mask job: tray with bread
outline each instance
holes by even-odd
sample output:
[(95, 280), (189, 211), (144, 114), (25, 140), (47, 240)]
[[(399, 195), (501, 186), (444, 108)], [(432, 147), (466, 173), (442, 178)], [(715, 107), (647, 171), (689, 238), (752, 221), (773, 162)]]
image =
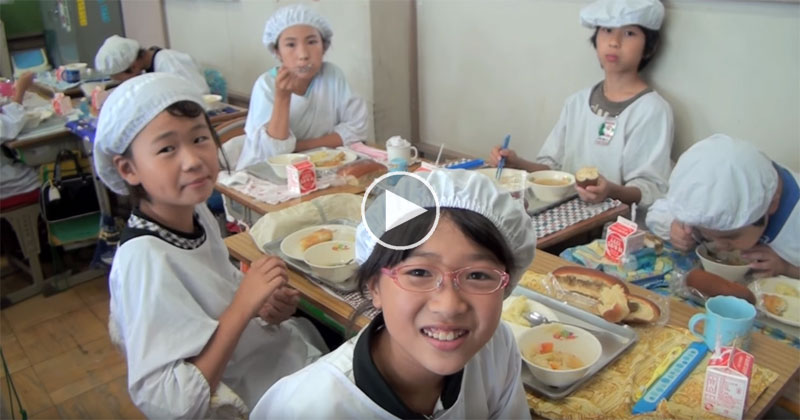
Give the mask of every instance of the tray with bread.
[(320, 172), (339, 169), (342, 166), (355, 161), (358, 159), (358, 155), (349, 149), (343, 148), (334, 149), (323, 147), (308, 150), (303, 152), (314, 165), (317, 172)]
[(748, 287), (755, 295), (757, 308), (766, 316), (785, 324), (795, 327), (800, 327), (800, 280), (782, 276), (776, 277), (764, 278), (753, 281)]
[[(552, 326), (556, 329), (560, 329), (559, 325), (564, 325), (567, 329), (578, 327), (590, 333), (599, 341), (601, 348), (599, 359), (589, 361), (577, 360), (578, 364), (586, 363), (592, 366), (575, 381), (563, 386), (550, 386), (535, 377), (524, 361), (521, 372), (522, 383), (530, 390), (551, 399), (561, 399), (567, 397), (593, 376), (615, 360), (638, 341), (638, 334), (633, 328), (611, 322), (599, 316), (551, 297), (533, 291), (518, 285), (504, 304), (503, 318), (505, 322), (509, 323), (517, 339), (521, 354), (528, 354), (532, 351), (538, 351), (541, 344), (537, 344), (535, 349), (525, 348), (524, 331), (532, 328), (523, 315), (525, 311), (534, 311), (546, 316), (551, 322), (547, 327)], [(521, 301), (521, 296), (528, 302)]]

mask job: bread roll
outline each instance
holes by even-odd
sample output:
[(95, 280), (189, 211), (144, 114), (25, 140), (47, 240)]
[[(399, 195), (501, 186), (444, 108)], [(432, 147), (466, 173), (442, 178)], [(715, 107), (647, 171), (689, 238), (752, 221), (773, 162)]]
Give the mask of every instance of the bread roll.
[(696, 289), (707, 298), (720, 295), (725, 295), (738, 297), (746, 300), (752, 304), (755, 304), (756, 300), (752, 292), (746, 287), (740, 284), (732, 282), (714, 274), (698, 268), (691, 271), (687, 276), (686, 285)]
[(308, 235), (307, 235), (300, 239), (299, 244), (300, 248), (304, 251), (310, 247), (319, 243), (325, 242), (333, 240), (333, 231), (329, 229), (322, 228), (315, 231)]
[(344, 177), (347, 183), (351, 185), (368, 185), (375, 179), (388, 172), (388, 170), (385, 166), (375, 161), (365, 159), (359, 160), (344, 166), (337, 171), (337, 175)]
[(788, 306), (786, 300), (781, 297), (777, 295), (768, 294), (764, 294), (762, 297), (763, 305), (767, 311), (778, 316), (782, 316), (786, 310)]
[(628, 306), (628, 288), (624, 283), (614, 277), (599, 271), (581, 267), (562, 267), (553, 271), (552, 274), (564, 290), (580, 294), (595, 299), (598, 303), (594, 310), (596, 314), (611, 322), (620, 322), (631, 312)]
[(630, 312), (625, 318), (623, 322), (636, 323), (648, 323), (657, 321), (660, 318), (661, 314), (660, 308), (653, 302), (641, 296), (635, 295), (628, 295), (628, 305)]
[(592, 186), (597, 185), (599, 174), (597, 167), (583, 167), (576, 172), (576, 184), (584, 189), (588, 186)]

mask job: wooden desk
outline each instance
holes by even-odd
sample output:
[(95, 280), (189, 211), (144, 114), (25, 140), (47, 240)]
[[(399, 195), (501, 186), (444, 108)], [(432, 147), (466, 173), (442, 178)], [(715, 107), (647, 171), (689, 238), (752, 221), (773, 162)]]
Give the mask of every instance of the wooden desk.
[[(762, 417), (770, 407), (774, 405), (792, 380), (796, 381), (800, 371), (800, 351), (758, 332), (753, 332), (750, 351), (755, 357), (757, 363), (778, 373), (778, 378), (773, 382), (744, 416), (746, 418)], [(347, 322), (352, 312), (350, 306), (330, 295), (300, 275), (290, 270), (290, 284), (299, 290), (303, 296), (333, 319)], [(263, 255), (247, 233), (240, 233), (224, 240), (232, 256), (247, 263)], [(690, 317), (701, 311), (682, 302), (670, 298), (670, 316), (668, 324), (685, 328)], [(529, 270), (538, 273), (547, 273), (559, 267), (567, 265), (575, 265), (551, 254), (538, 250)], [(370, 321), (362, 315), (356, 324), (360, 329)], [(640, 287), (629, 283), (630, 290), (635, 293)]]
[(583, 233), (588, 232), (603, 225), (608, 222), (616, 220), (618, 216), (622, 216), (627, 215), (630, 209), (627, 204), (621, 204), (620, 206), (607, 210), (595, 216), (577, 223), (569, 226), (561, 230), (537, 239), (537, 248), (546, 248), (562, 242)]
[(215, 187), (219, 192), (260, 215), (281, 210), (303, 202), (309, 201), (320, 196), (331, 194), (344, 193), (360, 194), (364, 192), (366, 188), (356, 186), (346, 185), (319, 190), (313, 192), (306, 195), (277, 204), (270, 204), (259, 201), (230, 187), (221, 184), (217, 182)]

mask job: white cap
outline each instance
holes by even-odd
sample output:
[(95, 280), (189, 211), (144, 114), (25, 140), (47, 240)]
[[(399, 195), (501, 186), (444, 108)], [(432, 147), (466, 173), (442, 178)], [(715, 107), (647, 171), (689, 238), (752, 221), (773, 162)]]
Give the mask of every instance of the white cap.
[[(500, 190), (489, 177), (474, 171), (437, 169), (427, 174), (427, 180), (437, 195), (440, 208), (452, 208), (470, 210), (487, 218), (499, 231), (514, 257), (514, 266), (507, 269), (511, 279), (505, 291), (505, 296), (509, 295), (533, 260), (536, 241), (535, 227), (531, 218), (526, 212), (521, 201), (512, 197), (510, 193)], [(366, 210), (365, 219), (356, 229), (356, 261), (362, 265), (372, 253), (376, 245), (375, 237), (368, 232), (364, 224), (368, 220), (380, 220), (384, 218), (385, 200), (378, 199)], [(424, 208), (434, 208), (435, 204), (428, 190), (420, 183), (403, 177), (392, 192), (405, 197), (419, 197), (415, 204)], [(379, 239), (385, 232), (372, 230)], [(383, 225), (380, 223), (370, 223), (370, 228)]]
[(716, 134), (695, 144), (681, 155), (671, 175), (667, 197), (669, 211), (678, 221), (694, 226), (723, 231), (733, 230), (750, 225), (766, 214), (777, 188), (778, 182), (778, 175), (772, 161), (749, 142), (732, 138), (723, 134)]
[(93, 150), (95, 169), (102, 181), (114, 192), (121, 195), (127, 195), (128, 191), (126, 183), (120, 176), (113, 162), (114, 156), (123, 154), (142, 129), (160, 113), (172, 104), (181, 101), (192, 101), (203, 107), (204, 102), (195, 86), (183, 78), (169, 73), (148, 73), (124, 82), (113, 91), (104, 103), (98, 121)]
[(95, 57), (95, 68), (100, 72), (111, 75), (123, 72), (128, 69), (137, 58), (140, 46), (136, 40), (125, 38), (117, 35), (113, 35), (106, 39), (99, 49)]
[(333, 34), (332, 28), (326, 19), (319, 14), (314, 9), (302, 4), (296, 4), (279, 8), (266, 22), (262, 41), (272, 54), (276, 56), (278, 38), (283, 31), (291, 26), (300, 25), (308, 25), (317, 29), (320, 33), (323, 43), (323, 51), (326, 51), (330, 45)]
[(664, 17), (664, 5), (658, 0), (597, 0), (580, 10), (580, 19), (583, 26), (591, 28), (601, 27), (616, 28), (628, 25), (638, 25), (653, 30), (660, 30)]

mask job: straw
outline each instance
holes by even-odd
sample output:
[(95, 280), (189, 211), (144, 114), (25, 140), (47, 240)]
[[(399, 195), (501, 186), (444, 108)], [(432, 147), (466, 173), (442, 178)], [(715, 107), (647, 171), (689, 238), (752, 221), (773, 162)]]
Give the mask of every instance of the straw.
[(435, 168), (439, 166), (440, 159), (442, 155), (443, 149), (445, 145), (446, 144), (442, 143), (439, 149), (436, 160), (434, 164)]

